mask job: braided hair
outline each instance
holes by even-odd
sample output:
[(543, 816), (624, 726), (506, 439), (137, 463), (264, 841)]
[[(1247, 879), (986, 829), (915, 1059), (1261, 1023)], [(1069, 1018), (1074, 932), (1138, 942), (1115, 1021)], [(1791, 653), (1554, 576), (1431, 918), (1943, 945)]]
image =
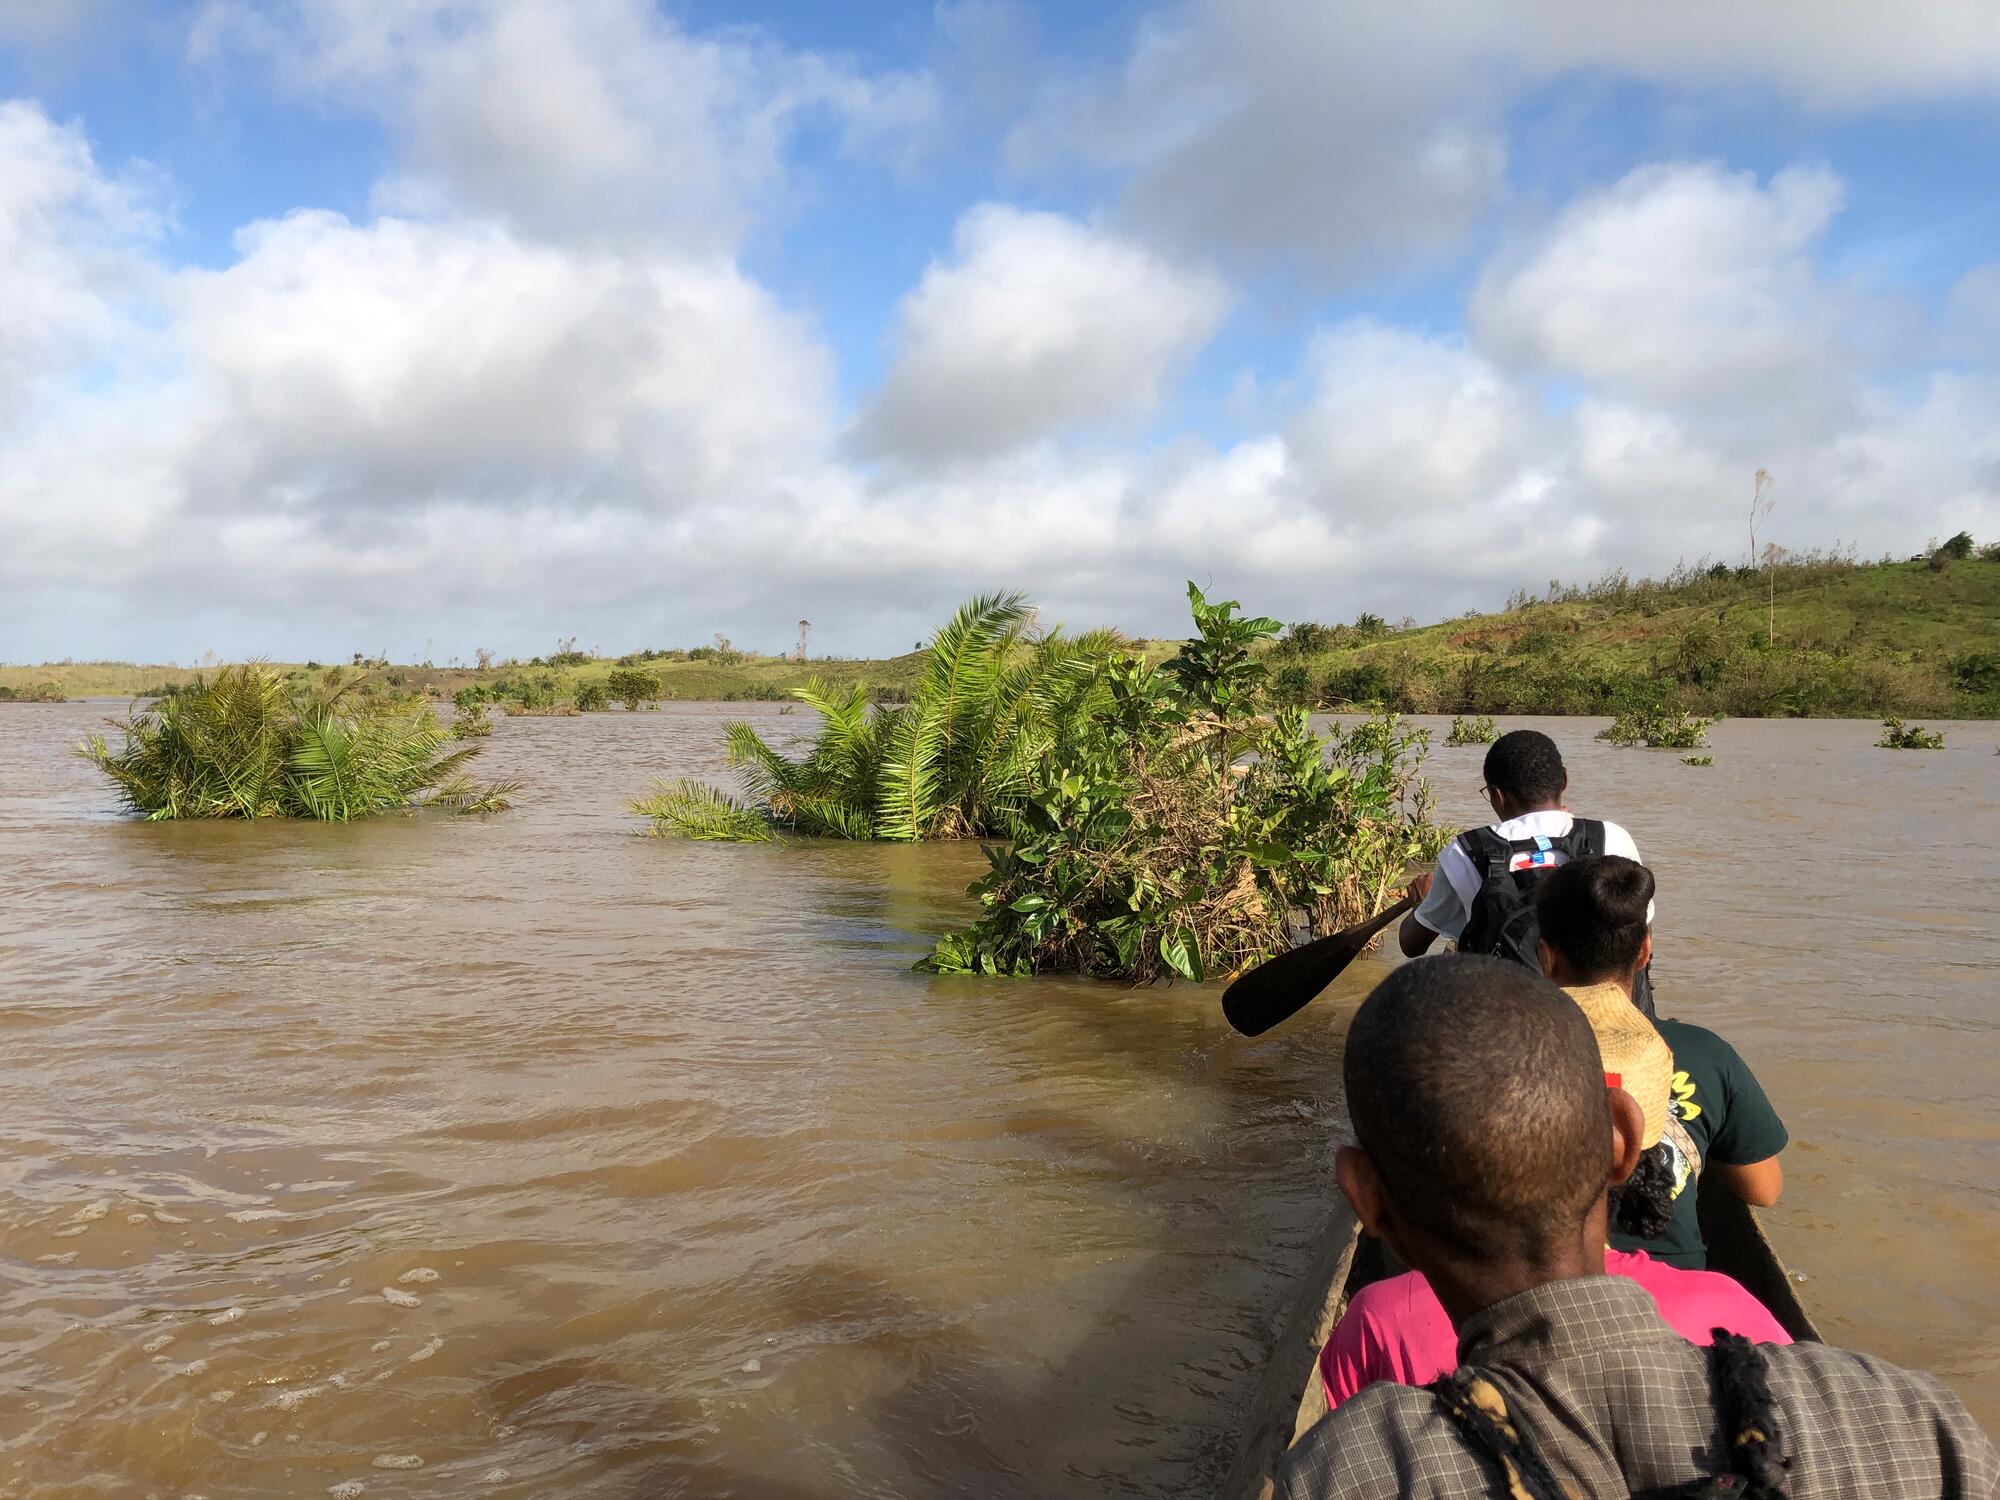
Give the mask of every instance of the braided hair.
[(1747, 1339), (1715, 1327), (1709, 1355), (1710, 1373), (1727, 1445), (1727, 1473), (1693, 1483), (1683, 1493), (1687, 1500), (1779, 1500), (1790, 1495), (1790, 1457), (1780, 1457), (1781, 1442), (1764, 1354)]
[(1473, 1448), (1496, 1467), (1507, 1500), (1574, 1500), (1540, 1456), (1526, 1431), (1514, 1423), (1496, 1386), (1473, 1369), (1463, 1369), (1439, 1378), (1426, 1387)]
[(1677, 1177), (1671, 1146), (1663, 1139), (1642, 1153), (1632, 1174), (1623, 1184), (1611, 1190), (1610, 1208), (1613, 1227), (1618, 1232), (1641, 1239), (1656, 1239), (1665, 1234), (1672, 1221)]

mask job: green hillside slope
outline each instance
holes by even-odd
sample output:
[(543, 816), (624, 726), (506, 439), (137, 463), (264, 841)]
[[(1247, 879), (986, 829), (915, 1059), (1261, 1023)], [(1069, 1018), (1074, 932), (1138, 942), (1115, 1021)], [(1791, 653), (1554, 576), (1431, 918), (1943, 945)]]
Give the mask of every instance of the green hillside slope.
[[(1828, 555), (1790, 558), (1765, 571), (1726, 567), (1681, 570), (1663, 580), (1630, 580), (1620, 573), (1581, 587), (1553, 584), (1542, 596), (1518, 595), (1505, 611), (1398, 629), (1367, 615), (1353, 625), (1294, 624), (1266, 657), (1286, 698), (1323, 707), (1378, 704), (1408, 712), (1585, 714), (1613, 712), (1646, 701), (1670, 701), (1696, 712), (1751, 716), (1870, 716), (1888, 712), (2000, 718), (2000, 548), (1972, 549), (1965, 538), (1960, 557), (1945, 549), (1924, 560), (1868, 564)], [(814, 675), (840, 686), (859, 680), (890, 700), (907, 693), (924, 658), (918, 653), (882, 660), (795, 660), (702, 648), (605, 659), (511, 662), (484, 669), (348, 662), (338, 670), (371, 692), (421, 693), (440, 700), (475, 684), (517, 705), (572, 701), (578, 689), (624, 667), (653, 673), (666, 700), (779, 700)], [(70, 697), (131, 696), (189, 680), (196, 670), (115, 663), (0, 666), (0, 699), (42, 689)], [(1152, 658), (1171, 656), (1178, 641), (1141, 642)], [(323, 674), (328, 668), (308, 662), (290, 670)]]
[(1508, 610), (1391, 632), (1365, 619), (1361, 627), (1293, 626), (1271, 659), (1291, 697), (1327, 706), (1375, 702), (1412, 712), (1599, 714), (1649, 700), (1670, 700), (1698, 712), (1750, 716), (1837, 716), (1905, 712), (1975, 717), (2000, 716), (2000, 557), (1988, 554), (1869, 565), (1826, 556), (1792, 560), (1767, 571), (1718, 567), (1633, 583), (1620, 573), (1587, 587), (1552, 586), (1546, 596), (1518, 597)]

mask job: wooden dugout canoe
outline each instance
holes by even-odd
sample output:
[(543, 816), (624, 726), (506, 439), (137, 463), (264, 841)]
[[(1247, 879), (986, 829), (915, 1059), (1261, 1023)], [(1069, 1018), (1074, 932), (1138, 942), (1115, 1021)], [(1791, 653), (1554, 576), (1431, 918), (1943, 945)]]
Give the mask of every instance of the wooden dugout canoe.
[[(1272, 1493), (1276, 1466), (1287, 1448), (1326, 1412), (1324, 1389), (1317, 1373), (1317, 1356), (1355, 1291), (1390, 1272), (1389, 1258), (1380, 1243), (1363, 1235), (1344, 1206), (1302, 1281), (1298, 1299), (1270, 1357), (1234, 1462), (1220, 1492), (1222, 1500), (1263, 1500)], [(1821, 1342), (1821, 1336), (1755, 1212), (1704, 1176), (1699, 1187), (1698, 1209), (1710, 1269), (1728, 1273), (1756, 1296), (1795, 1340)]]

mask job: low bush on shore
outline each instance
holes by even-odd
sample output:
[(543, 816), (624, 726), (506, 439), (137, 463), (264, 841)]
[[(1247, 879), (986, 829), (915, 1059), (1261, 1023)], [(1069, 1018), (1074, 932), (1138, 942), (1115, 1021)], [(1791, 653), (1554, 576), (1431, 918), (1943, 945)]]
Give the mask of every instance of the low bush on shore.
[(361, 701), (338, 689), (300, 692), (268, 668), (253, 664), (223, 669), (144, 710), (135, 710), (121, 727), (125, 743), (114, 752), (102, 736), (92, 736), (77, 749), (112, 781), (128, 809), (148, 819), (290, 817), (339, 822), (426, 805), (477, 813), (504, 809), (518, 782), (476, 786), (463, 771), (480, 746), (452, 746), (452, 736), (427, 706)]
[(63, 687), (52, 681), (46, 681), (20, 688), (0, 686), (0, 702), (59, 703), (67, 701)]

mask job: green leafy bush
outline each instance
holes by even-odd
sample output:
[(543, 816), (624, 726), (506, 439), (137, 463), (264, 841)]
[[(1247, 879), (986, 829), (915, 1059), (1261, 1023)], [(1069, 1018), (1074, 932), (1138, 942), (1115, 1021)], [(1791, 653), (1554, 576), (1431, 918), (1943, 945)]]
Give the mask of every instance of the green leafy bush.
[(1106, 699), (1079, 733), (1036, 764), (1018, 840), (986, 849), (991, 870), (971, 887), (984, 912), (968, 929), (942, 937), (921, 967), (944, 973), (1016, 974), (1066, 972), (1147, 982), (1171, 975), (1193, 980), (1235, 972), (1301, 940), (1334, 931), (1379, 909), (1412, 865), (1435, 856), (1448, 835), (1431, 822), (1429, 789), (1417, 774), (1428, 736), (1382, 714), (1352, 728), (1315, 733), (1301, 708), (1272, 706), (1266, 675), (1250, 648), (1279, 628), (1274, 620), (1238, 618), (1234, 601), (1212, 604), (1190, 583), (1189, 598), (1198, 633), (1160, 668), (1121, 652), (1102, 669)]
[(1632, 706), (1619, 713), (1612, 724), (1597, 734), (1596, 738), (1617, 745), (1677, 749), (1692, 749), (1704, 746), (1706, 733), (1713, 720), (1688, 713), (1685, 709), (1653, 702)]
[(493, 726), (483, 704), (476, 703), (458, 710), (454, 717), (450, 732), (454, 739), (482, 738), (492, 736)]
[(578, 686), (574, 695), (574, 704), (580, 712), (597, 712), (607, 708), (612, 698), (606, 683), (598, 681), (587, 681)]
[(1461, 746), (1491, 744), (1497, 737), (1497, 727), (1490, 717), (1482, 716), (1469, 720), (1461, 716), (1455, 716), (1445, 744), (1449, 746)]
[(628, 710), (637, 711), (646, 704), (658, 701), (663, 693), (659, 678), (652, 673), (634, 669), (618, 669), (610, 674), (605, 684), (610, 697), (624, 704)]
[(1883, 736), (1875, 742), (1878, 747), (1898, 749), (1941, 749), (1944, 743), (1944, 734), (1915, 725), (1906, 726), (1900, 718), (1892, 716), (1882, 719)]
[(97, 735), (77, 749), (114, 782), (127, 808), (149, 819), (291, 817), (341, 821), (424, 805), (449, 806), (461, 811), (498, 811), (519, 783), (474, 787), (462, 770), (479, 747), (448, 748), (452, 738), (427, 707), (358, 705), (341, 693), (298, 693), (264, 666), (223, 668), (212, 680), (197, 679), (177, 694), (131, 714), (123, 726), (124, 746), (115, 752)]

